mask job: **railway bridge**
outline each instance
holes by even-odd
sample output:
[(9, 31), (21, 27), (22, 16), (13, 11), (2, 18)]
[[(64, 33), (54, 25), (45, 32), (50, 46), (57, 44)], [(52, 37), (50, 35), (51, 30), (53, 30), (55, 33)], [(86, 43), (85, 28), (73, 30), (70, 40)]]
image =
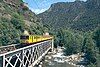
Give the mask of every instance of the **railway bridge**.
[(53, 39), (50, 40), (48, 40), (33, 44), (22, 48), (11, 51), (3, 54), (0, 54), (0, 67), (35, 67), (39, 62), (40, 64), (40, 62), (43, 58), (48, 52), (51, 48), (53, 52)]

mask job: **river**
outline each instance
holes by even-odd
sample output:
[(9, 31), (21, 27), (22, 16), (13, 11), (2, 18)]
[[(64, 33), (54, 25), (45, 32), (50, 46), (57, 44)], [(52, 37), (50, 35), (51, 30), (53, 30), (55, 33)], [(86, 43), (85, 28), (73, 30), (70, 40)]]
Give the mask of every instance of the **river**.
[[(69, 56), (64, 56), (63, 53), (63, 49), (59, 48), (59, 49), (57, 53), (52, 53), (54, 54), (50, 53), (45, 57), (45, 59), (43, 63), (43, 67), (85, 67), (83, 66), (76, 65), (76, 64), (78, 61), (79, 60), (75, 61), (72, 61), (72, 58), (70, 61), (69, 57), (71, 56), (67, 57)], [(73, 54), (73, 56), (74, 56), (74, 55)], [(75, 56), (76, 56), (76, 55), (75, 54)], [(66, 58), (67, 58), (67, 59), (66, 60)], [(79, 59), (80, 59), (80, 58), (79, 57)]]

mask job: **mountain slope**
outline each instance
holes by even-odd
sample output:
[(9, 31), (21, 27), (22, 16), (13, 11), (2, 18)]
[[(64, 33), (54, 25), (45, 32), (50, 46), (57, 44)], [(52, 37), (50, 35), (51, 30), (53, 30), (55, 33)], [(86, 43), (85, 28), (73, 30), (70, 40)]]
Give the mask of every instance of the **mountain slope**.
[(28, 30), (29, 31), (33, 34), (41, 34), (43, 33), (43, 29), (44, 29), (42, 24), (33, 12), (32, 12), (28, 9), (27, 4), (23, 3), (23, 1), (21, 0), (0, 0), (0, 45), (6, 45), (14, 43), (19, 43), (19, 37), (22, 33), (24, 30)]
[(85, 2), (81, 1), (69, 2), (61, 2), (53, 4), (51, 6), (48, 10), (43, 13), (39, 14), (38, 17), (41, 18), (42, 22), (46, 24), (44, 25), (49, 25), (54, 28), (56, 29), (57, 28), (61, 27), (66, 28), (70, 28), (76, 30), (85, 31), (94, 30), (94, 28), (100, 25), (100, 19), (99, 21), (100, 13), (100, 6), (99, 8), (100, 1), (98, 0), (89, 0)]

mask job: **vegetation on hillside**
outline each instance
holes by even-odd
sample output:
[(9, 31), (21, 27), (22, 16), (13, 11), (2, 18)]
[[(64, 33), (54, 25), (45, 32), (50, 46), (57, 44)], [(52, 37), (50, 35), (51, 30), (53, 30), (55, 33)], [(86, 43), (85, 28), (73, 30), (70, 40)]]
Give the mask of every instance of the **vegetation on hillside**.
[(49, 25), (53, 30), (53, 28), (56, 29), (60, 27), (66, 28), (70, 28), (75, 30), (84, 31), (82, 32), (86, 31), (84, 32), (91, 30), (93, 31), (96, 27), (100, 26), (100, 18), (99, 20), (100, 14), (100, 1), (98, 0), (88, 0), (85, 2), (78, 0), (74, 1), (76, 2), (60, 2), (52, 4), (50, 8), (46, 11), (38, 15), (39, 18), (41, 18), (42, 22), (44, 25)]
[(19, 43), (19, 38), (21, 34), (22, 34), (24, 30), (27, 30), (33, 34), (42, 34), (44, 30), (42, 23), (41, 23), (34, 13), (29, 10), (27, 6), (25, 6), (23, 2), (21, 1), (23, 0), (16, 0), (12, 1), (14, 0), (10, 0), (6, 2), (5, 2), (2, 0), (0, 0), (1, 1), (0, 4), (0, 46), (9, 45), (11, 45), (13, 43)]

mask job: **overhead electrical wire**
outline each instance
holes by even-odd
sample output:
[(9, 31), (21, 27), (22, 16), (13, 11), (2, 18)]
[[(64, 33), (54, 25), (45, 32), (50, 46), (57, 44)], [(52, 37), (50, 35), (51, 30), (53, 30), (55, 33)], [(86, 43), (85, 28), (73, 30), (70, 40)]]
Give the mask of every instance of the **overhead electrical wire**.
[[(37, 0), (33, 0), (37, 7), (39, 11), (36, 13), (40, 13), (42, 10), (42, 8), (40, 8), (37, 2), (35, 1)], [(42, 1), (46, 1), (48, 0), (44, 0)], [(42, 4), (45, 5), (45, 4), (46, 3)]]
[(42, 10), (39, 9), (41, 9), (38, 4), (35, 0), (33, 0), (35, 4), (36, 5), (38, 10), (40, 10), (36, 13), (38, 13)]
[[(44, 8), (41, 8), (42, 6), (45, 6), (46, 3), (46, 1), (48, 1), (48, 0), (42, 0), (42, 1), (45, 1), (45, 2), (40, 2), (44, 4), (39, 5), (39, 3), (38, 2), (39, 0), (32, 0), (34, 3), (36, 7), (35, 9), (33, 7), (32, 5), (30, 5), (31, 8), (30, 8), (30, 11), (32, 9), (33, 12), (35, 12), (35, 10), (37, 9), (37, 13), (40, 13), (43, 12), (42, 10), (43, 10)], [(27, 4), (28, 4), (28, 3)], [(41, 7), (40, 6), (41, 6)]]
[(39, 7), (37, 2), (34, 0), (33, 0), (39, 10), (41, 8)]

